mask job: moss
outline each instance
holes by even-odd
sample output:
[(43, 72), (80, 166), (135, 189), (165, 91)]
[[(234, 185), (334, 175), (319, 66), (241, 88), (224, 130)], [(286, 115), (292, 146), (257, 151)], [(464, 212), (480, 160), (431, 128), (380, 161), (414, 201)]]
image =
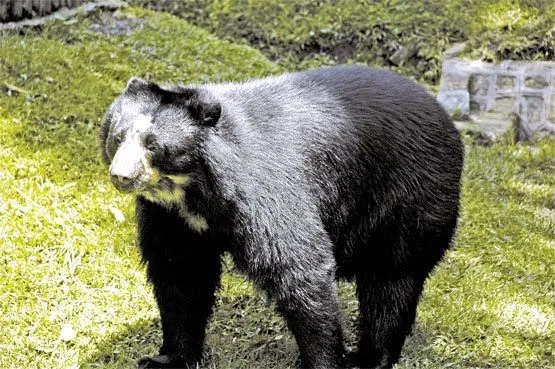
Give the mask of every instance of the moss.
[[(508, 57), (519, 59), (553, 59), (555, 52), (552, 30), (555, 6), (551, 0), (527, 0), (517, 1), (495, 0), (478, 1), (466, 0), (432, 1), (406, 1), (400, 0), (362, 1), (356, 0), (322, 1), (303, 0), (290, 3), (273, 0), (254, 1), (203, 0), (164, 2), (163, 8), (193, 23), (211, 30), (221, 37), (226, 37), (235, 41), (242, 40), (261, 50), (270, 58), (286, 69), (294, 70), (326, 64), (331, 65), (338, 63), (361, 63), (389, 68), (429, 84), (439, 83), (442, 53), (452, 42), (468, 40), (472, 48), (471, 56), (495, 60)], [(133, 2), (155, 7), (160, 2), (156, 0), (128, 0)], [(406, 56), (398, 60), (399, 53)]]
[(132, 75), (138, 75), (145, 78), (167, 82), (202, 82), (228, 80), (238, 80), (270, 73), (278, 70), (259, 53), (253, 49), (228, 43), (217, 38), (170, 15), (152, 13), (138, 9), (132, 9), (119, 15), (123, 18), (142, 18), (140, 29), (132, 32), (128, 35), (112, 36), (92, 31), (90, 27), (92, 23), (103, 25), (114, 21), (101, 13), (90, 19), (81, 19), (70, 27), (63, 23), (52, 24), (40, 33), (31, 31), (26, 34), (0, 38), (2, 63), (2, 82), (25, 89), (28, 93), (2, 99), (2, 106), (13, 115), (23, 112), (26, 117), (44, 123), (60, 123), (60, 117), (65, 122), (83, 121), (97, 124), (102, 117), (103, 111)]
[(472, 9), (470, 21), (468, 26), (471, 33), (465, 56), (495, 62), (506, 59), (519, 60), (555, 60), (555, 31), (553, 27), (555, 16), (555, 3), (548, 1), (508, 1), (493, 0), (482, 2)]

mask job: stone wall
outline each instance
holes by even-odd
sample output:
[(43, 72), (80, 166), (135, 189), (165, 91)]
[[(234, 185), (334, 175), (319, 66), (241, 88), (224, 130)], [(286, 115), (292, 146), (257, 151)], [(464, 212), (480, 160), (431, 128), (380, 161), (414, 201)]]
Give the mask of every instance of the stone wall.
[(455, 119), (459, 121), (459, 126), (473, 126), (493, 139), (514, 126), (519, 139), (526, 139), (537, 136), (555, 135), (555, 62), (527, 62), (507, 61), (497, 64), (466, 60), (447, 54), (444, 60), (442, 76), (438, 98), (440, 102)]

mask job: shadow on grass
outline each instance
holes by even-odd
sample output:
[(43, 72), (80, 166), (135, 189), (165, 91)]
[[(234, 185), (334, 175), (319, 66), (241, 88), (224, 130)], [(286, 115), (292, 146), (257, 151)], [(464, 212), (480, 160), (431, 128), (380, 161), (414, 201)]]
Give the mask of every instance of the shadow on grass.
[(116, 333), (106, 336), (102, 342), (98, 344), (95, 351), (80, 361), (80, 368), (84, 369), (89, 368), (134, 368), (136, 360), (142, 357), (155, 354), (158, 347), (161, 343), (160, 325), (158, 319), (153, 320), (140, 320), (133, 324), (125, 325), (121, 330)]
[[(298, 354), (294, 338), (287, 329), (285, 323), (265, 301), (261, 296), (244, 295), (232, 298), (220, 297), (207, 333), (207, 341), (203, 368), (223, 368), (228, 369), (251, 368), (294, 368)], [(108, 337), (98, 345), (95, 351), (81, 362), (81, 369), (92, 368), (134, 368), (136, 360), (142, 357), (156, 354), (161, 342), (161, 331), (159, 319), (141, 320), (133, 324), (124, 326), (121, 331)], [(397, 369), (420, 368), (430, 368), (435, 363), (439, 368), (444, 361), (433, 352), (432, 343), (437, 334), (424, 327), (416, 325), (412, 335), (408, 339), (403, 352), (403, 358)], [(352, 292), (348, 287), (342, 286), (342, 309), (345, 317), (346, 339), (348, 348), (353, 350), (356, 340), (354, 329), (356, 322), (356, 311), (352, 310), (356, 302), (349, 298)]]
[[(251, 367), (272, 368), (282, 368), (293, 367), (297, 356), (297, 352), (294, 340), (289, 334), (278, 335), (270, 337), (268, 332), (258, 333), (259, 338), (253, 338), (251, 334), (257, 335), (256, 321), (234, 322), (227, 320), (219, 320), (214, 324), (227, 326), (222, 332), (217, 332), (213, 329), (209, 329), (202, 368), (247, 368)], [(135, 368), (137, 360), (143, 357), (157, 354), (161, 341), (161, 329), (159, 319), (142, 321), (126, 326), (120, 331), (105, 338), (102, 342), (98, 344), (95, 351), (80, 361), (80, 369), (97, 368), (109, 369), (122, 368)], [(253, 327), (245, 332), (237, 331), (237, 325), (250, 323)], [(251, 336), (250, 339), (242, 339), (229, 334), (229, 331), (234, 331), (238, 335)]]

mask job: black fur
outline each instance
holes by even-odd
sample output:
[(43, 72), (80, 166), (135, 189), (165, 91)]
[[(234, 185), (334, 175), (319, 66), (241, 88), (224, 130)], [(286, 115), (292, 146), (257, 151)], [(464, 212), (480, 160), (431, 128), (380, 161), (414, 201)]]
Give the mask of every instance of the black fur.
[[(159, 357), (141, 360), (140, 368), (193, 366), (201, 359), (204, 337), (221, 271), (220, 256), (229, 251), (238, 267), (274, 300), (296, 338), (303, 368), (337, 368), (346, 365), (341, 321), (336, 292), (335, 278), (355, 279), (360, 306), (359, 345), (355, 365), (366, 368), (390, 368), (397, 362), (404, 342), (414, 321), (417, 304), (426, 278), (448, 248), (457, 224), (463, 149), (459, 135), (444, 110), (423, 88), (390, 72), (362, 67), (338, 67), (308, 71), (238, 84), (162, 88), (136, 79), (110, 108), (101, 135), (103, 157), (109, 165), (118, 149), (112, 137), (126, 118), (128, 105), (152, 117), (152, 126), (145, 134), (151, 165), (160, 170), (164, 180), (154, 186), (178, 187), (166, 175), (187, 174), (191, 180), (184, 186), (183, 204), (158, 202), (143, 195), (150, 185), (138, 189), (137, 216), (140, 246), (161, 312), (164, 341)], [(184, 219), (185, 214), (198, 214), (206, 220), (208, 229), (194, 230)]]

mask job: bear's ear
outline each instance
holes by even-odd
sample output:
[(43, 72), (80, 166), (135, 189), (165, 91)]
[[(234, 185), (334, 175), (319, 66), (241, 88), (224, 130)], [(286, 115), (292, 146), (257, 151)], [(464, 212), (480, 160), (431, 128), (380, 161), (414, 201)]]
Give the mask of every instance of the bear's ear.
[(195, 101), (189, 107), (189, 111), (192, 117), (202, 124), (208, 126), (212, 126), (216, 124), (220, 118), (221, 114), (221, 105), (219, 102), (215, 102)]
[(152, 82), (150, 82), (138, 77), (131, 77), (127, 83), (127, 85), (125, 89), (126, 92), (132, 92), (130, 93), (137, 92), (147, 90), (153, 91), (157, 91), (160, 89), (158, 85)]
[(127, 83), (126, 89), (133, 88), (141, 86), (145, 86), (149, 83), (147, 81), (139, 77), (134, 76), (132, 77), (131, 77)]

